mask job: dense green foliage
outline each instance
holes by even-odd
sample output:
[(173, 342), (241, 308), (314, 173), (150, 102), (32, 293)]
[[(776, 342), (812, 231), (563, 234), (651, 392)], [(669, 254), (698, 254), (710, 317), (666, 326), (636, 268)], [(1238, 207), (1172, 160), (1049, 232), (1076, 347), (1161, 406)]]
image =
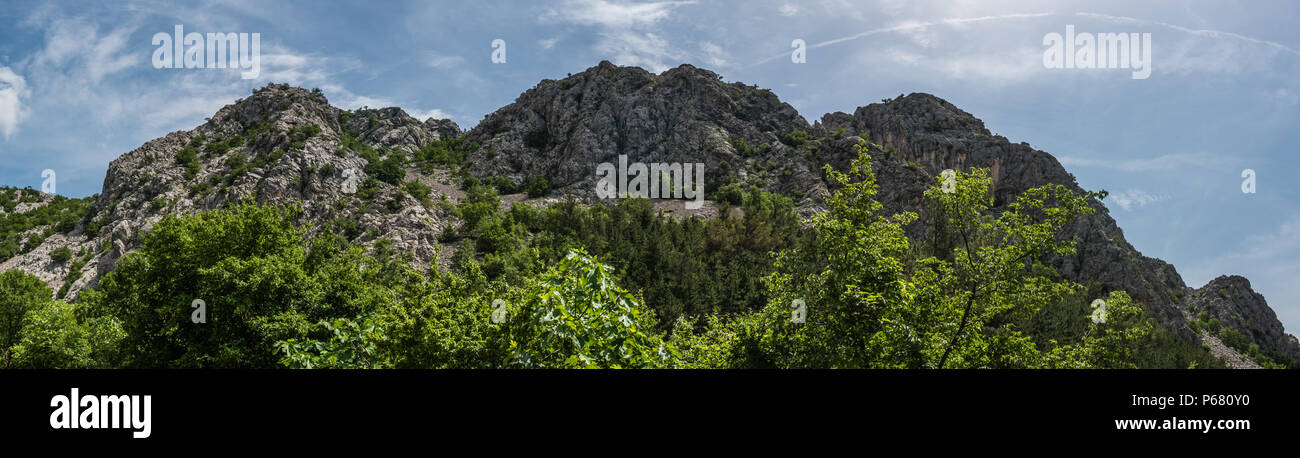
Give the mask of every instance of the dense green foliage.
[(425, 146), (415, 154), (415, 161), (424, 164), (442, 166), (459, 166), (467, 160), (471, 151), (477, 149), (478, 145), (471, 142), (467, 142), (458, 137), (450, 137), (437, 140)]
[[(214, 211), (183, 218), (170, 217), (157, 224), (140, 250), (119, 260), (116, 269), (104, 277), (96, 290), (84, 292), (82, 303), (90, 316), (110, 316), (119, 318), (128, 337), (123, 342), (126, 358), (121, 364), (132, 367), (266, 367), (276, 365), (280, 358), (273, 347), (277, 341), (302, 337), (320, 320), (361, 315), (393, 300), (394, 294), (373, 274), (386, 266), (362, 255), (359, 249), (348, 249), (333, 235), (307, 241), (302, 230), (289, 223), (294, 211), (244, 203), (232, 209)], [(207, 323), (192, 323), (193, 304), (197, 299), (205, 303)]]
[(516, 314), (509, 327), (511, 364), (527, 368), (653, 368), (670, 366), (674, 359), (670, 349), (654, 331), (655, 317), (637, 299), (614, 283), (612, 267), (599, 263), (579, 250), (570, 253), (539, 280), (530, 285), (526, 297), (528, 301)]
[(116, 351), (124, 334), (115, 318), (92, 318), (78, 315), (79, 306), (51, 299), (51, 291), (36, 277), (18, 270), (0, 272), (0, 344), (1, 368), (91, 368), (114, 367), (111, 363), (117, 360)]
[(818, 238), (810, 248), (783, 252), (777, 262), (778, 270), (765, 279), (771, 295), (767, 306), (702, 335), (683, 338), (682, 352), (708, 364), (723, 367), (842, 367), (929, 368), (1126, 367), (1134, 342), (1149, 334), (1149, 323), (1129, 316), (1143, 313), (1121, 293), (1109, 297), (1118, 315), (1126, 319), (1094, 324), (1087, 335), (1073, 342), (1037, 341), (1018, 327), (1017, 319), (1034, 316), (1047, 306), (1059, 303), (1079, 287), (1047, 273), (1041, 262), (1049, 255), (1069, 254), (1073, 242), (1056, 238), (1060, 229), (1077, 215), (1088, 212), (1084, 196), (1074, 195), (1059, 185), (1031, 189), (999, 216), (988, 215), (990, 182), (979, 168), (957, 177), (955, 188), (946, 193), (938, 183), (926, 193), (930, 211), (946, 220), (931, 237), (955, 240), (931, 255), (917, 256), (902, 227), (918, 217), (914, 214), (880, 215), (880, 204), (874, 200), (875, 182), (865, 150), (847, 175), (826, 168), (838, 189), (828, 202), (830, 209), (811, 220)]
[[(15, 271), (0, 276), (0, 338), (7, 367), (576, 368), (1037, 368), (1213, 366), (1216, 362), (1165, 333), (1123, 291), (1102, 291), (1063, 280), (1047, 263), (1051, 256), (1072, 253), (1074, 241), (1060, 238), (1061, 229), (1079, 215), (1090, 213), (1089, 198), (1053, 184), (1027, 191), (1001, 213), (991, 213), (990, 180), (980, 168), (957, 175), (952, 188), (937, 183), (926, 193), (923, 214), (882, 215), (865, 145), (847, 174), (826, 168), (833, 193), (825, 211), (804, 222), (795, 214), (791, 199), (741, 185), (727, 186), (718, 218), (672, 218), (645, 199), (626, 199), (612, 206), (562, 202), (543, 209), (520, 202), (503, 211), (497, 188), (471, 181), (460, 204), (437, 204), (464, 223), (439, 238), (455, 249), (449, 269), (419, 270), (381, 238), (367, 250), (347, 242), (365, 229), (343, 220), (318, 236), (294, 223), (298, 210), (243, 203), (227, 209), (165, 219), (92, 290), (83, 291), (77, 304), (55, 301), (40, 280)], [(922, 216), (932, 229), (921, 241), (907, 238), (903, 227)], [(428, 187), (408, 181), (402, 190), (420, 199)], [(1099, 321), (1089, 304), (1105, 301), (1105, 319)]]
[[(202, 168), (198, 158), (196, 147), (191, 144), (178, 151), (175, 157), (176, 163), (184, 167), (187, 180), (192, 180)], [(197, 139), (202, 137), (195, 137)]]
[(61, 196), (54, 196), (50, 202), (33, 209), (18, 213), (18, 207), (22, 204), (34, 205), (44, 200), (40, 192), (29, 188), (19, 189), (7, 187), (0, 187), (0, 207), (3, 211), (0, 215), (0, 260), (29, 252), (51, 235), (58, 233), (68, 233), (75, 229), (77, 224), (86, 214), (91, 204), (97, 196), (77, 199), (72, 199)]
[(486, 277), (517, 282), (541, 266), (563, 260), (571, 250), (582, 248), (613, 265), (630, 290), (643, 295), (661, 319), (660, 328), (666, 330), (682, 314), (735, 313), (756, 309), (766, 302), (761, 278), (772, 272), (772, 251), (791, 247), (801, 231), (790, 198), (752, 190), (743, 196), (742, 216), (731, 216), (729, 209), (724, 209), (718, 218), (704, 220), (691, 218), (680, 221), (662, 216), (647, 199), (626, 199), (613, 206), (585, 206), (570, 200), (541, 209), (520, 202), (507, 211), (499, 211), (500, 199), (493, 188), (480, 184), (471, 187), (456, 212), (465, 223), (454, 235), (471, 237)]
[(363, 167), (363, 171), (369, 176), (375, 177), (377, 180), (394, 185), (399, 185), (405, 177), (406, 172), (405, 168), (407, 161), (405, 154), (399, 151), (387, 151), (387, 156), (381, 159), (378, 153), (363, 153), (362, 157), (367, 160), (367, 164)]

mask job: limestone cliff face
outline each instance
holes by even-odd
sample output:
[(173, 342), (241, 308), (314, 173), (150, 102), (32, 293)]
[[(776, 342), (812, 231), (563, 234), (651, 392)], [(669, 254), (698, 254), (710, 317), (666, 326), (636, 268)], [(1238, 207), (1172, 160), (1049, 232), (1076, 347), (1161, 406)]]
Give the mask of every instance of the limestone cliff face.
[[(359, 181), (370, 178), (358, 149), (374, 149), (382, 158), (400, 152), (409, 156), (437, 141), (457, 137), (472, 145), (465, 167), (473, 175), (521, 184), (538, 175), (552, 182), (551, 199), (568, 195), (593, 202), (596, 164), (616, 161), (621, 154), (636, 162), (704, 163), (707, 191), (738, 181), (794, 196), (805, 214), (819, 211), (828, 188), (820, 166), (845, 167), (857, 155), (853, 147), (865, 137), (889, 151), (872, 159), (880, 186), (878, 197), (889, 212), (920, 209), (922, 195), (943, 169), (989, 168), (997, 212), (1028, 188), (1053, 183), (1084, 191), (1052, 155), (990, 133), (980, 120), (932, 94), (913, 94), (858, 108), (853, 114), (831, 112), (812, 125), (770, 91), (739, 83), (728, 83), (712, 72), (686, 65), (659, 74), (603, 63), (560, 80), (545, 80), (464, 133), (451, 120), (416, 120), (398, 108), (346, 111), (331, 106), (321, 93), (274, 84), (221, 109), (206, 123), (188, 131), (170, 133), (118, 158), (109, 167), (101, 194), (77, 230), (49, 237), (40, 247), (0, 265), (39, 273), (57, 290), (67, 273), (52, 265), (48, 253), (64, 245), (87, 257), (82, 276), (71, 280), (69, 297), (97, 282), (122, 255), (140, 246), (141, 235), (166, 216), (212, 209), (243, 200), (302, 206), (302, 218), (317, 231), (339, 220), (361, 229), (347, 236), (363, 245), (385, 236), (420, 263), (433, 263), (441, 230), (459, 222), (389, 183), (375, 182), (364, 198), (345, 189), (349, 172)], [(1128, 292), (1165, 326), (1189, 341), (1197, 341), (1184, 312), (1204, 310), (1240, 329), (1262, 347), (1297, 356), (1296, 338), (1285, 333), (1272, 311), (1241, 277), (1224, 277), (1199, 290), (1190, 290), (1171, 264), (1144, 256), (1128, 243), (1105, 207), (1094, 201), (1095, 214), (1076, 220), (1065, 235), (1078, 238), (1077, 254), (1052, 260), (1061, 274), (1074, 281)], [(433, 188), (432, 198), (459, 198), (449, 170), (406, 167), (404, 181), (417, 181)], [(919, 222), (908, 230), (917, 237), (926, 230)], [(188, 147), (196, 154), (191, 162), (181, 157)]]
[[(121, 256), (140, 246), (142, 236), (164, 217), (214, 209), (245, 200), (302, 207), (302, 219), (317, 233), (339, 219), (353, 221), (356, 227), (371, 229), (365, 234), (350, 234), (354, 241), (367, 244), (379, 237), (391, 237), (398, 252), (411, 253), (418, 262), (428, 263), (434, 258), (437, 235), (448, 222), (439, 210), (422, 204), (390, 183), (375, 183), (375, 194), (366, 200), (344, 189), (350, 172), (360, 182), (368, 177), (364, 170), (367, 161), (342, 144), (345, 132), (354, 132), (357, 141), (382, 152), (399, 151), (409, 154), (438, 139), (462, 134), (451, 120), (416, 120), (397, 108), (345, 112), (330, 105), (321, 93), (273, 84), (216, 112), (207, 122), (191, 130), (174, 132), (149, 142), (111, 162), (101, 192), (78, 228), (65, 236), (52, 237), (34, 251), (5, 263), (33, 272), (49, 270), (48, 252), (63, 245), (89, 254), (80, 278), (72, 279), (67, 298), (75, 299), (81, 289), (95, 285), (100, 277), (110, 271)], [(407, 169), (406, 181), (419, 181), (437, 189), (450, 189), (448, 177)], [(65, 271), (42, 276), (56, 290), (63, 286)], [(187, 147), (195, 155), (191, 164), (179, 157)]]
[(561, 80), (546, 80), (521, 95), (515, 102), (491, 114), (467, 134), (467, 139), (481, 145), (471, 162), (471, 172), (484, 176), (504, 176), (518, 182), (534, 175), (548, 176), (560, 194), (571, 193), (585, 199), (594, 195), (595, 168), (600, 162), (616, 163), (619, 155), (627, 155), (630, 162), (704, 163), (707, 170), (705, 180), (709, 190), (742, 174), (747, 162), (776, 161), (787, 165), (794, 150), (778, 140), (778, 134), (807, 128), (807, 123), (791, 106), (780, 101), (772, 92), (739, 83), (724, 83), (716, 73), (686, 65), (656, 75), (637, 67), (619, 67), (604, 61), (597, 66)]

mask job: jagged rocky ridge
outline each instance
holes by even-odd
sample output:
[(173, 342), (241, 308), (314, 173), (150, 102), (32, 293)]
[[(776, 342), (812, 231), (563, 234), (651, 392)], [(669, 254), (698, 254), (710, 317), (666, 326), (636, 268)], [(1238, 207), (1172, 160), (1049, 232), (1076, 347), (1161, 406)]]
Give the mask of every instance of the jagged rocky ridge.
[(1252, 289), (1249, 280), (1240, 276), (1232, 275), (1217, 277), (1200, 289), (1188, 289), (1187, 300), (1183, 309), (1189, 319), (1194, 319), (1203, 312), (1208, 319), (1217, 319), (1221, 326), (1238, 330), (1263, 349), (1268, 349), (1290, 358), (1300, 358), (1300, 344), (1295, 336), (1285, 332), (1274, 311), (1268, 305), (1263, 296)]
[[(370, 230), (350, 237), (364, 244), (385, 236), (424, 265), (436, 262), (439, 232), (459, 221), (385, 183), (377, 183), (377, 195), (366, 201), (344, 191), (344, 170), (362, 170), (367, 162), (345, 144), (345, 135), (364, 145), (412, 154), (437, 140), (460, 137), (473, 147), (464, 167), (476, 177), (506, 179), (520, 185), (535, 175), (549, 178), (553, 194), (594, 201), (595, 166), (628, 154), (630, 161), (704, 163), (706, 188), (709, 192), (726, 183), (744, 182), (797, 197), (802, 212), (815, 212), (828, 192), (820, 164), (843, 168), (857, 155), (853, 147), (865, 136), (890, 152), (872, 159), (880, 185), (878, 197), (888, 212), (919, 209), (922, 194), (942, 169), (988, 168), (994, 181), (995, 211), (1029, 188), (1053, 182), (1084, 191), (1052, 155), (992, 134), (980, 120), (933, 95), (917, 93), (858, 108), (853, 114), (831, 112), (812, 125), (770, 91), (739, 83), (726, 83), (715, 73), (685, 64), (660, 74), (604, 63), (560, 80), (545, 80), (464, 133), (451, 120), (416, 120), (397, 107), (350, 112), (331, 107), (321, 93), (274, 84), (222, 109), (200, 127), (153, 140), (111, 163), (102, 191), (84, 222), (69, 234), (52, 236), (35, 250), (0, 264), (0, 270), (20, 268), (39, 275), (58, 290), (68, 272), (49, 262), (49, 252), (63, 245), (88, 254), (82, 274), (70, 280), (68, 298), (93, 285), (123, 254), (139, 246), (141, 235), (165, 215), (218, 208), (238, 200), (302, 205), (303, 219), (319, 229), (337, 218), (351, 219)], [(1200, 340), (1188, 325), (1189, 310), (1207, 310), (1223, 322), (1249, 333), (1255, 343), (1281, 354), (1300, 358), (1300, 345), (1283, 328), (1265, 302), (1245, 281), (1215, 281), (1199, 290), (1188, 288), (1172, 265), (1144, 256), (1129, 244), (1103, 204), (1092, 202), (1098, 212), (1074, 222), (1066, 235), (1078, 238), (1077, 254), (1053, 260), (1056, 268), (1070, 280), (1128, 292), (1166, 327), (1189, 342)], [(434, 188), (433, 197), (460, 198), (448, 171), (407, 168), (405, 177)], [(200, 145), (198, 170), (191, 177), (175, 157), (191, 142)], [(230, 157), (266, 158), (262, 164), (235, 176)], [(244, 144), (214, 153), (205, 145), (238, 136)], [(320, 131), (304, 139), (303, 126), (316, 126)], [(915, 236), (925, 232), (918, 222), (908, 230)]]
[[(20, 268), (41, 277), (54, 289), (62, 288), (68, 268), (50, 264), (48, 253), (62, 245), (86, 253), (81, 274), (68, 279), (67, 298), (74, 300), (81, 289), (94, 286), (122, 255), (140, 246), (142, 236), (167, 214), (189, 214), (245, 200), (302, 207), (301, 220), (312, 224), (314, 233), (322, 230), (338, 218), (349, 219), (370, 230), (363, 234), (350, 234), (352, 239), (366, 244), (382, 236), (391, 239), (396, 250), (413, 254), (416, 260), (428, 264), (435, 255), (437, 236), (449, 222), (437, 207), (423, 204), (391, 184), (377, 183), (374, 197), (365, 202), (345, 190), (345, 171), (350, 169), (363, 179), (366, 160), (342, 145), (345, 132), (357, 132), (356, 140), (376, 149), (382, 147), (411, 154), (433, 141), (462, 134), (458, 126), (449, 120), (416, 120), (398, 108), (346, 112), (329, 105), (322, 93), (273, 84), (216, 112), (206, 123), (189, 131), (175, 132), (149, 142), (111, 162), (100, 194), (79, 226), (69, 234), (57, 234), (31, 252), (0, 264), (0, 269)], [(423, 174), (408, 169), (406, 180), (414, 180), (455, 197), (457, 192), (446, 174)], [(194, 172), (178, 157), (188, 146), (194, 149)], [(243, 141), (238, 147), (228, 145), (235, 136)]]

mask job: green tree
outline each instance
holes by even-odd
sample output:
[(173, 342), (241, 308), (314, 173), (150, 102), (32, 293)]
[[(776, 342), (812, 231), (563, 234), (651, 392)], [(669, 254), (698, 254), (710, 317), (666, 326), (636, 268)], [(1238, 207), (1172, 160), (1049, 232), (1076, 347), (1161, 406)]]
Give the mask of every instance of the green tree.
[(1046, 355), (1047, 365), (1054, 368), (1139, 368), (1139, 352), (1150, 349), (1148, 342), (1157, 325), (1123, 290), (1110, 293), (1100, 304), (1103, 311), (1094, 313), (1094, 317), (1084, 335), (1077, 344), (1057, 347)]
[(43, 307), (53, 301), (53, 292), (38, 277), (17, 269), (0, 273), (0, 341), (4, 367), (12, 367), (12, 347), (19, 342), (21, 332), (28, 321), (28, 312)]
[[(277, 367), (281, 358), (275, 343), (316, 334), (323, 338), (323, 330), (312, 323), (339, 318), (363, 316), (382, 305), (393, 303), (399, 292), (398, 286), (408, 278), (390, 263), (365, 256), (358, 248), (350, 248), (338, 237), (331, 235), (308, 240), (292, 222), (298, 210), (244, 203), (232, 208), (164, 219), (145, 238), (142, 248), (118, 261), (116, 268), (102, 279), (97, 289), (81, 295), (92, 315), (119, 317), (127, 337), (122, 341), (125, 367)], [(206, 324), (192, 321), (197, 299), (206, 307)]]
[(529, 287), (527, 302), (510, 310), (510, 365), (527, 368), (653, 368), (672, 367), (676, 355), (654, 330), (656, 322), (652, 312), (614, 282), (612, 268), (599, 262), (580, 250), (575, 250)]
[(989, 213), (991, 181), (981, 169), (942, 178), (926, 193), (930, 211), (943, 216), (942, 235), (955, 241), (936, 256), (918, 258), (902, 228), (916, 219), (916, 214), (880, 215), (881, 206), (875, 199), (876, 185), (866, 144), (859, 144), (859, 155), (846, 175), (826, 167), (826, 173), (836, 188), (825, 211), (811, 219), (817, 239), (803, 250), (786, 250), (777, 260), (777, 271), (766, 279), (772, 298), (766, 308), (719, 325), (728, 329), (714, 332), (718, 339), (706, 346), (705, 360), (718, 360), (717, 351), (735, 367), (883, 367), (891, 368), (1042, 367), (1052, 363), (1031, 339), (1017, 328), (1017, 319), (1037, 313), (1041, 305), (1057, 302), (1080, 286), (1061, 280), (1041, 265), (1049, 256), (1071, 254), (1073, 241), (1059, 239), (1059, 231), (1078, 215), (1091, 212), (1086, 199), (1057, 184), (1034, 188), (1021, 195), (1000, 214)]
[(998, 216), (990, 215), (992, 181), (983, 169), (973, 169), (950, 178), (940, 177), (940, 183), (925, 192), (934, 212), (947, 217), (943, 227), (955, 245), (947, 259), (931, 258), (924, 260), (920, 277), (932, 279), (937, 287), (933, 294), (924, 296), (925, 303), (946, 317), (940, 319), (943, 336), (936, 342), (942, 349), (934, 367), (1033, 367), (1041, 364), (1036, 346), (1015, 325), (1016, 319), (1037, 313), (1043, 304), (1058, 303), (1081, 286), (1044, 273), (1040, 265), (1050, 257), (1074, 254), (1074, 240), (1060, 239), (1059, 232), (1078, 216), (1095, 212), (1087, 203), (1088, 197), (1074, 193), (1063, 185), (1051, 184), (1026, 190)]
[(79, 307), (62, 301), (52, 301), (27, 312), (26, 324), (20, 333), (19, 342), (13, 346), (13, 357), (14, 367), (51, 369), (74, 368), (110, 368), (116, 359), (117, 344), (124, 335), (119, 322), (113, 318), (78, 319)]
[(510, 288), (502, 283), (488, 283), (474, 264), (464, 275), (434, 271), (429, 281), (404, 299), (400, 304), (377, 311), (373, 321), (384, 330), (387, 338), (378, 345), (380, 354), (398, 368), (468, 369), (501, 367), (508, 358), (505, 323), (492, 323), (493, 300), (502, 299), (501, 304), (523, 302), (525, 290), (518, 288)]
[(368, 320), (358, 324), (355, 320), (341, 319), (330, 321), (323, 321), (319, 324), (329, 333), (329, 339), (322, 341), (309, 338), (283, 341), (276, 344), (284, 355), (280, 362), (285, 366), (297, 369), (380, 369), (389, 367), (388, 362), (377, 355), (379, 342), (385, 340), (385, 335)]

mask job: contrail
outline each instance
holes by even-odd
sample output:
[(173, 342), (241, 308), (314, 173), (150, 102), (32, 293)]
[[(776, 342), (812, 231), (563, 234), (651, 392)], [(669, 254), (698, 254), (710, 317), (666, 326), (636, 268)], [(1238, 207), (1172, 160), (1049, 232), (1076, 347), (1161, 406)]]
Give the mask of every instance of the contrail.
[[(904, 31), (942, 25), (953, 25), (988, 21), (992, 20), (1013, 19), (1042, 17), (1055, 15), (1057, 13), (1022, 13), (968, 18), (951, 18), (925, 22), (908, 22), (892, 27), (870, 30), (853, 35), (829, 40), (814, 44), (808, 47), (813, 49), (880, 34)], [(789, 51), (763, 59), (753, 65), (760, 65), (790, 55)]]
[(1120, 16), (1115, 16), (1093, 13), (1080, 12), (1075, 15), (1090, 17), (1114, 22), (1143, 23), (1156, 25), (1184, 32), (1193, 35), (1215, 38), (1228, 37), (1252, 43), (1265, 45), (1296, 55), (1300, 55), (1300, 51), (1282, 44), (1275, 42), (1253, 38), (1235, 33), (1204, 29), (1193, 29), (1163, 22)]
[[(820, 42), (808, 47), (813, 49), (880, 34), (904, 31), (942, 25), (953, 25), (997, 20), (1033, 18), (1053, 16), (1058, 13), (1022, 13), (968, 18), (952, 18), (926, 22), (908, 22), (895, 26), (865, 31), (857, 34)], [(1230, 38), (1267, 46), (1295, 55), (1300, 56), (1300, 51), (1277, 42), (1263, 40), (1235, 33), (1204, 29), (1194, 29), (1163, 22), (1120, 16), (1115, 16), (1077, 11), (1074, 15), (1094, 18), (1114, 22), (1151, 24), (1168, 28), (1192, 35), (1214, 38)], [(752, 65), (760, 65), (780, 58), (790, 56), (790, 52), (784, 52), (759, 61)]]

